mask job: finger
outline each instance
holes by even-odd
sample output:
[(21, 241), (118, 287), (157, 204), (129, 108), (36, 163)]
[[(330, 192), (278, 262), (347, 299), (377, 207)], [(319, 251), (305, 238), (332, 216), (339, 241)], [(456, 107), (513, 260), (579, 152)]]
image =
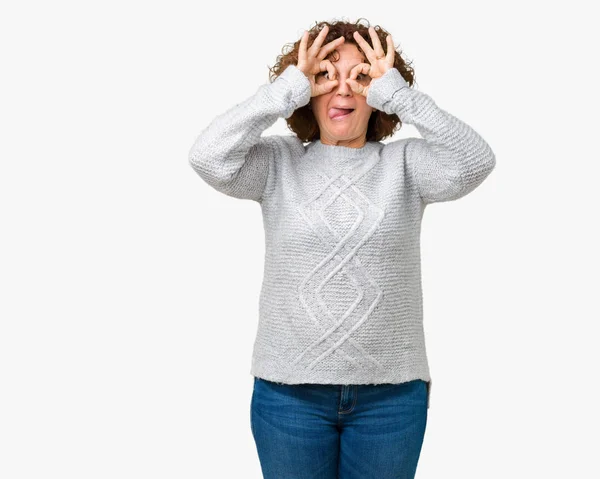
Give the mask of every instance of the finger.
[(367, 57), (368, 60), (372, 63), (376, 62), (376, 56), (373, 50), (366, 40), (356, 30), (353, 34), (355, 39)]
[(324, 88), (326, 88), (328, 92), (336, 88), (339, 83), (339, 81), (340, 80), (337, 79), (333, 80), (324, 85)]
[(307, 53), (307, 47), (308, 31), (304, 31), (304, 33), (300, 42), (298, 55), (299, 57), (299, 63), (301, 62), (306, 63)]
[(336, 87), (338, 83), (338, 79), (331, 81), (321, 85), (317, 85), (315, 89), (316, 91), (315, 97), (316, 96), (326, 93), (329, 93), (332, 89)]
[(334, 69), (332, 64), (331, 64), (330, 60), (323, 60), (321, 61), (315, 65), (314, 70), (312, 73), (316, 76), (323, 72), (327, 71), (329, 74), (329, 80), (335, 78), (335, 69)]
[(346, 82), (350, 87), (353, 92), (358, 93), (356, 90), (357, 86), (357, 82), (349, 78), (345, 80), (347, 81)]
[(337, 79), (335, 67), (334, 66), (330, 60), (324, 60), (320, 63), (322, 69), (321, 71), (325, 69), (326, 69), (329, 75), (329, 81)]
[(350, 87), (355, 93), (360, 94), (362, 95), (365, 88), (356, 81), (350, 78), (349, 78), (345, 80), (350, 86)]
[(320, 60), (326, 57), (328, 54), (345, 41), (345, 38), (342, 36), (334, 40), (328, 43), (328, 44), (321, 48), (317, 57)]
[(391, 35), (387, 35), (386, 39), (387, 41), (388, 48), (387, 49), (387, 55), (386, 55), (388, 62), (389, 65), (393, 66), (395, 58), (395, 49), (393, 41)]
[(385, 53), (382, 46), (379, 38), (374, 27), (369, 27), (369, 31), (374, 48), (376, 55), (376, 57), (381, 57), (385, 55)]
[(319, 50), (324, 40), (327, 33), (328, 27), (329, 26), (325, 25), (320, 32), (314, 41), (310, 48), (311, 54), (312, 54), (316, 56), (316, 54)]
[(366, 63), (362, 63), (358, 64), (352, 68), (350, 73), (349, 78), (355, 81), (359, 73), (368, 74), (369, 74), (371, 66), (370, 64)]

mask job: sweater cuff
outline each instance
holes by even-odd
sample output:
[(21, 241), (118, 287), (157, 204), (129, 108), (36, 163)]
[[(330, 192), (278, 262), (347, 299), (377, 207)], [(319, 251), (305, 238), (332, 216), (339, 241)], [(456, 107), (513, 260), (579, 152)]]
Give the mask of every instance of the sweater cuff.
[(396, 68), (392, 67), (385, 72), (382, 76), (371, 81), (367, 94), (366, 103), (375, 108), (388, 114), (393, 114), (394, 112), (391, 106), (391, 101), (397, 92), (404, 88), (409, 88), (409, 85)]
[(285, 70), (275, 79), (274, 83), (280, 82), (285, 83), (289, 90), (290, 95), (286, 106), (286, 110), (284, 114), (284, 118), (289, 118), (297, 108), (304, 106), (309, 103), (311, 96), (311, 84), (307, 76), (293, 64), (287, 66)]

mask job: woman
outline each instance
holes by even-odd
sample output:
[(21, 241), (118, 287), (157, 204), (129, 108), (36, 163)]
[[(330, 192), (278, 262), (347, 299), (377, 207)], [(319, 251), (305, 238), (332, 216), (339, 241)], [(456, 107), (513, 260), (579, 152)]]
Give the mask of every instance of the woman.
[[(319, 23), (278, 60), (275, 81), (261, 86), (253, 96), (217, 117), (199, 134), (188, 158), (195, 171), (215, 189), (232, 197), (256, 200), (262, 208), (266, 242), (264, 278), (260, 297), (258, 330), (254, 345), (251, 370), (254, 380), (250, 424), (265, 478), (306, 478), (414, 478), (426, 426), (431, 382), (424, 341), (419, 242), (422, 215), (427, 204), (458, 199), (479, 186), (495, 166), (495, 156), (486, 142), (469, 126), (438, 107), (428, 95), (413, 89), (413, 71), (395, 49), (391, 36), (383, 29), (340, 21)], [(415, 125), (422, 137), (381, 143), (402, 121)], [(260, 136), (280, 117), (284, 117), (295, 136)]]

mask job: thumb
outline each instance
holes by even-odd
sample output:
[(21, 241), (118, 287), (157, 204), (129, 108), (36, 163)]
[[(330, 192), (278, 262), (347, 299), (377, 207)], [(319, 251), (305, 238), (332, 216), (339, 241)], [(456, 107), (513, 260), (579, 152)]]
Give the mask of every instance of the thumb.
[(354, 92), (362, 95), (364, 91), (364, 87), (357, 82), (356, 80), (348, 78), (346, 81)]
[(315, 96), (330, 92), (331, 90), (337, 86), (338, 82), (337, 78), (336, 80), (332, 80), (324, 84), (319, 85), (315, 85)]

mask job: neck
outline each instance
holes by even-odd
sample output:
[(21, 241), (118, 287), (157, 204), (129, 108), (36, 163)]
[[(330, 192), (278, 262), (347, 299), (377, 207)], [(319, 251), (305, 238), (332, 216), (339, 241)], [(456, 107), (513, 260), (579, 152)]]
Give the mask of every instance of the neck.
[(366, 142), (366, 135), (361, 136), (356, 138), (344, 140), (332, 139), (328, 138), (324, 136), (320, 138), (320, 142), (324, 145), (338, 146), (342, 146), (350, 148), (361, 148), (365, 146)]
[(307, 148), (307, 154), (311, 157), (318, 159), (319, 163), (340, 164), (354, 164), (356, 160), (368, 158), (374, 153), (378, 152), (383, 145), (382, 143), (373, 141), (367, 142), (361, 147), (351, 147), (336, 145), (325, 144), (319, 138), (309, 144)]

